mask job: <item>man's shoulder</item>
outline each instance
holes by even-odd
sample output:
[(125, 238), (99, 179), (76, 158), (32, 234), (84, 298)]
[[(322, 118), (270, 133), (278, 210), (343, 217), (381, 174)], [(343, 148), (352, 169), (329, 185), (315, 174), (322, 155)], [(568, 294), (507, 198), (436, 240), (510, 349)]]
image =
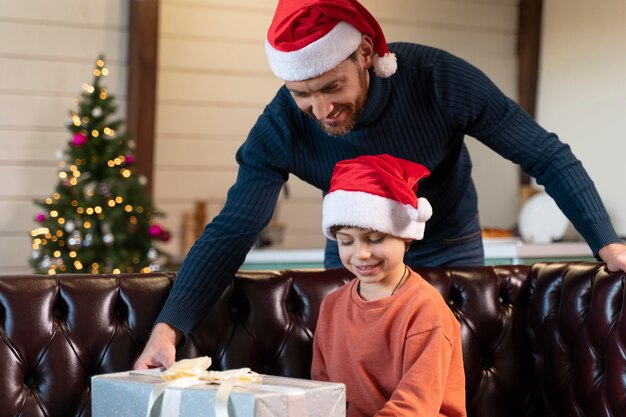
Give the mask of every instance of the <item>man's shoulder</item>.
[(434, 47), (417, 43), (403, 42), (393, 42), (388, 45), (391, 52), (395, 53), (399, 60), (399, 64), (404, 63), (421, 66), (431, 64), (437, 60), (438, 56), (446, 52), (441, 49)]

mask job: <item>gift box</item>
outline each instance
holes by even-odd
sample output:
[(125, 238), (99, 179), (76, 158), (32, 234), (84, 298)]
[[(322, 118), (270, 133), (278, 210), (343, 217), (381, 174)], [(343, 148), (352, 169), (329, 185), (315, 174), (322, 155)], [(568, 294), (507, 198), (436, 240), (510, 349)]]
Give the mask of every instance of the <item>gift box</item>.
[[(164, 395), (155, 402), (150, 414), (146, 414), (154, 397), (155, 387), (164, 384), (160, 376), (144, 372), (123, 372), (92, 377), (92, 417), (141, 417), (152, 416), (177, 417), (344, 417), (346, 408), (345, 384), (263, 375), (260, 383), (235, 384), (227, 395), (227, 410), (220, 410), (217, 392), (220, 386), (214, 383), (197, 381), (179, 386), (174, 382), (164, 388)], [(177, 397), (175, 402), (177, 410), (171, 412), (172, 400), (166, 407), (164, 399), (168, 395)]]

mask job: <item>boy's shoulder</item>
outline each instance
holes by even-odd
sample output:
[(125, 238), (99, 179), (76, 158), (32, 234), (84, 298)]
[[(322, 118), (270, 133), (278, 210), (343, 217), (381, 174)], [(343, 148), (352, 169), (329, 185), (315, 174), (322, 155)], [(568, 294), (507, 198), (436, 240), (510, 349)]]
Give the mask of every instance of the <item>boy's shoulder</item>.
[(351, 295), (351, 287), (359, 280), (355, 278), (351, 280), (345, 284), (333, 290), (325, 296), (323, 300), (322, 299), (322, 304), (328, 305), (335, 304), (341, 300), (349, 298)]
[(450, 307), (437, 288), (427, 281), (417, 273), (413, 272), (416, 283), (417, 284), (411, 294), (411, 303), (414, 307), (414, 313), (420, 325), (433, 326), (455, 327), (459, 324)]

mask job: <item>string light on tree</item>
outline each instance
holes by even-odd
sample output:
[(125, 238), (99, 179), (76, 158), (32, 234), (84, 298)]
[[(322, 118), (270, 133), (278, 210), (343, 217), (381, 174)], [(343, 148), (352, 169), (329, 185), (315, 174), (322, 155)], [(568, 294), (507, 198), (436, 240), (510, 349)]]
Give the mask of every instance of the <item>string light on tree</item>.
[(137, 174), (133, 166), (135, 159), (133, 151), (134, 145), (123, 132), (123, 121), (113, 117), (116, 110), (115, 98), (102, 84), (103, 78), (109, 74), (104, 58), (100, 56), (93, 71), (94, 80), (91, 84), (83, 83), (81, 97), (74, 100), (69, 119), (65, 124), (70, 133), (66, 149), (55, 154), (59, 160), (58, 182), (52, 195), (37, 202), (41, 210), (34, 216), (38, 226), (31, 231), (32, 251), (30, 262), (35, 272), (49, 274), (64, 272), (116, 273), (127, 272), (148, 272), (158, 270), (165, 255), (157, 248), (157, 243), (169, 240), (171, 234), (155, 221), (159, 214), (155, 209), (145, 187), (146, 183), (145, 177)]

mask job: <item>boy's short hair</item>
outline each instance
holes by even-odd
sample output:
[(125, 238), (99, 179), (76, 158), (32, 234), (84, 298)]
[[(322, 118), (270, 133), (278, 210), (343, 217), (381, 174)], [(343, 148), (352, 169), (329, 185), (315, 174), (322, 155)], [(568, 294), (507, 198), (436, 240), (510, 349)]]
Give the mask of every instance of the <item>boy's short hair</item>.
[(425, 223), (432, 215), (432, 208), (426, 198), (417, 198), (417, 186), (420, 179), (427, 177), (430, 173), (427, 168), (420, 164), (386, 154), (368, 155), (342, 161), (336, 164), (331, 180), (330, 190), (324, 198), (322, 226), (323, 233), (330, 239), (336, 240), (335, 234), (338, 229), (331, 230), (334, 226), (355, 227), (374, 230), (397, 237), (419, 240), (423, 238)]

